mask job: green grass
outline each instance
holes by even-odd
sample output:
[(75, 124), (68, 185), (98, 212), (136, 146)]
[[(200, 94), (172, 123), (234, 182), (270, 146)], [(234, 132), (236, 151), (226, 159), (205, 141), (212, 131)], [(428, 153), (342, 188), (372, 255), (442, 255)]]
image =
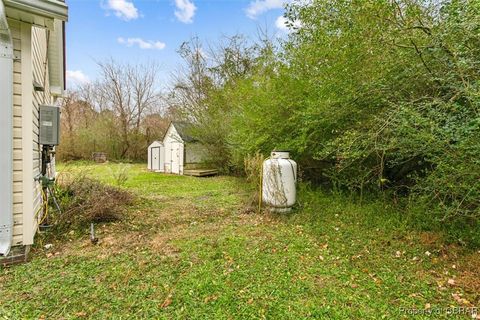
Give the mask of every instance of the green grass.
[[(478, 279), (465, 280), (465, 274), (478, 275), (478, 269), (467, 269), (468, 261), (477, 256), (476, 252), (465, 252), (459, 248), (445, 245), (438, 235), (422, 233), (412, 229), (395, 209), (376, 201), (359, 205), (345, 197), (328, 195), (302, 186), (299, 196), (299, 207), (289, 215), (245, 213), (244, 207), (253, 192), (243, 179), (232, 177), (198, 178), (150, 173), (140, 164), (113, 164), (95, 165), (84, 163), (58, 167), (60, 171), (91, 176), (115, 185), (117, 173), (127, 167), (128, 179), (121, 185), (139, 196), (136, 204), (129, 209), (126, 220), (97, 226), (99, 245), (90, 244), (87, 231), (68, 233), (63, 243), (43, 235), (38, 236), (31, 263), (2, 269), (0, 275), (0, 315), (8, 319), (45, 317), (49, 319), (69, 318), (116, 319), (148, 318), (171, 319), (303, 319), (307, 318), (330, 319), (395, 319), (412, 317), (399, 310), (413, 308), (423, 310), (428, 303), (432, 309), (479, 304), (479, 294), (473, 285)], [(53, 240), (53, 250), (45, 250), (42, 245)], [(451, 294), (459, 294), (468, 301), (461, 302)], [(451, 318), (443, 311), (436, 318)], [(455, 283), (448, 285), (448, 279), (454, 279)], [(420, 319), (433, 316), (415, 316)]]

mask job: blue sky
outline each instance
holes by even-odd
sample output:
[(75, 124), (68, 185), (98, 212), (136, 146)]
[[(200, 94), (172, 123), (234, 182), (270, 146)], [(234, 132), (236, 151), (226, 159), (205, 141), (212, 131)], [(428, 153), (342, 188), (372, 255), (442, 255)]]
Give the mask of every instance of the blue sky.
[(89, 0), (66, 0), (69, 7), (69, 20), (67, 24), (67, 88), (71, 88), (80, 83), (95, 80), (98, 70), (96, 62), (112, 58), (117, 61), (134, 63), (152, 61), (157, 62), (161, 67), (160, 84), (166, 87), (170, 76), (181, 62), (176, 51), (183, 42), (194, 36), (198, 36), (202, 41), (213, 43), (224, 35), (243, 34), (254, 39), (259, 27), (268, 29), (271, 34), (281, 37), (287, 33), (282, 16), (284, 0), (253, 0), (249, 1), (233, 0)]

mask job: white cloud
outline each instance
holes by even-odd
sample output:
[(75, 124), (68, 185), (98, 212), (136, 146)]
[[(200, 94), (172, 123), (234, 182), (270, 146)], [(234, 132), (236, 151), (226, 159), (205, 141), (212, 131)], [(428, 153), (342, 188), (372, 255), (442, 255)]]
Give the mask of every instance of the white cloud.
[(260, 15), (270, 10), (275, 9), (282, 9), (287, 1), (285, 0), (256, 0), (252, 2), (251, 1), (248, 7), (246, 9), (246, 13), (249, 18), (254, 19)]
[[(275, 26), (281, 31), (288, 33), (292, 31), (287, 25), (287, 24), (289, 21), (286, 17), (282, 16), (280, 16), (276, 19), (275, 24)], [(293, 22), (293, 27), (296, 28), (300, 28), (301, 26), (301, 22), (297, 20)]]
[(123, 44), (129, 47), (136, 45), (141, 49), (154, 49), (161, 50), (165, 48), (166, 44), (160, 41), (144, 40), (140, 38), (128, 38), (126, 39), (122, 37), (117, 38), (118, 43)]
[(290, 31), (289, 30), (286, 24), (288, 20), (283, 16), (279, 16), (276, 20), (275, 22), (275, 26), (280, 30), (286, 32)]
[(175, 15), (178, 19), (180, 21), (184, 23), (191, 23), (193, 22), (193, 18), (197, 9), (197, 8), (193, 2), (189, 0), (175, 0), (175, 5), (177, 9), (176, 11), (175, 9)]
[(67, 70), (66, 73), (67, 82), (71, 84), (73, 86), (81, 85), (90, 82), (90, 79), (80, 70)]
[(108, 0), (105, 6), (106, 10), (112, 10), (117, 17), (126, 21), (137, 19), (139, 17), (139, 13), (138, 10), (132, 2), (128, 0)]

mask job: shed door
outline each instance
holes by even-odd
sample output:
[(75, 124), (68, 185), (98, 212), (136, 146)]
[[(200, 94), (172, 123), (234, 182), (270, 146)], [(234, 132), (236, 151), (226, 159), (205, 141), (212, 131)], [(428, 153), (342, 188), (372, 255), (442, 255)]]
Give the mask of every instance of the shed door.
[(159, 170), (160, 172), (164, 172), (165, 170), (165, 149), (163, 146), (159, 148)]
[(153, 147), (151, 150), (151, 170), (158, 171), (159, 171), (161, 167), (160, 160), (161, 160), (160, 155), (160, 147)]
[(171, 172), (177, 174), (181, 173), (180, 172), (180, 148), (181, 144), (179, 143), (172, 143), (171, 146)]

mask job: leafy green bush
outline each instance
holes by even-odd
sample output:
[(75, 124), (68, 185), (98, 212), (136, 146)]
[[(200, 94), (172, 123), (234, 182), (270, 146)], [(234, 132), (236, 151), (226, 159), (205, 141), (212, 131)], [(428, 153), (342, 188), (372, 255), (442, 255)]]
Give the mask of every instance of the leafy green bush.
[[(243, 169), (244, 158), (257, 152), (267, 155), (274, 148), (289, 149), (312, 181), (324, 180), (338, 190), (375, 194), (379, 192), (409, 198), (413, 212), (415, 206), (425, 211), (419, 222), (435, 223), (446, 228), (453, 226), (474, 230), (480, 218), (480, 146), (478, 139), (480, 132), (480, 2), (475, 0), (452, 0), (444, 1), (410, 0), (381, 1), (373, 0), (319, 0), (315, 1), (295, 1), (287, 6), (286, 17), (292, 27), (291, 32), (278, 49), (269, 42), (252, 46), (261, 50), (246, 50), (249, 63), (248, 72), (236, 73), (232, 77), (216, 74), (215, 70), (224, 70), (233, 64), (231, 60), (218, 60), (213, 68), (205, 68), (209, 86), (201, 93), (202, 116), (197, 125), (200, 139), (220, 150), (215, 155), (223, 164), (239, 171)], [(220, 75), (223, 81), (214, 82)]]

